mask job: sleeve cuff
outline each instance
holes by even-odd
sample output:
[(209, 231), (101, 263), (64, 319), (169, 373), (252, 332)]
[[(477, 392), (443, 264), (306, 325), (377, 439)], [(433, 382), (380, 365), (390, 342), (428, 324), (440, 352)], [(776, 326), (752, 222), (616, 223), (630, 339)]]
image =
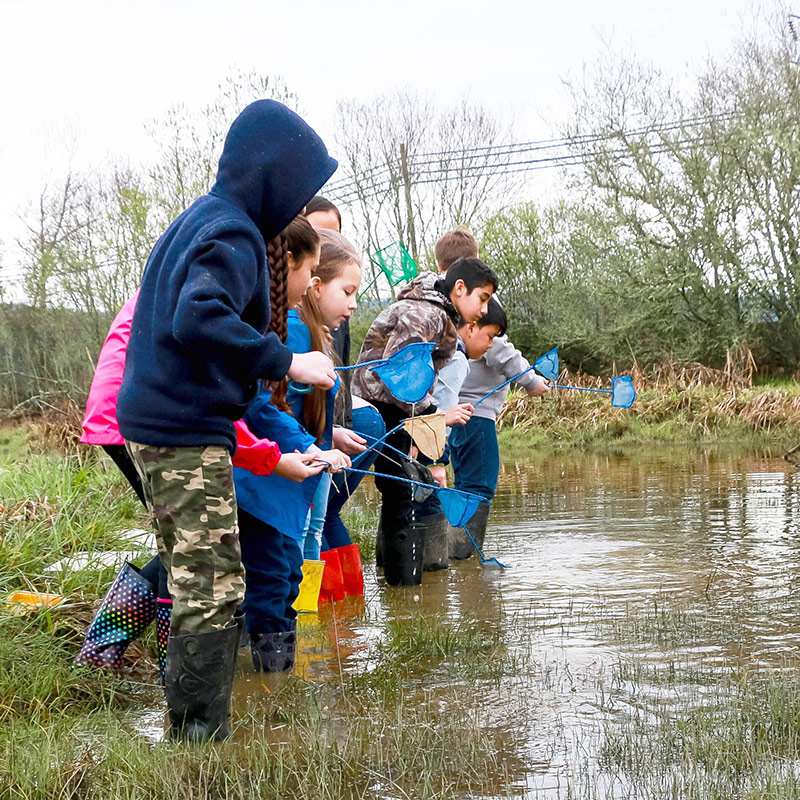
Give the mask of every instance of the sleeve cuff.
[(271, 381), (279, 381), (285, 378), (291, 365), (293, 357), (292, 351), (280, 342), (277, 336), (273, 333), (268, 333), (264, 338), (264, 345), (261, 351), (260, 357), (254, 369), (254, 377), (261, 378)]

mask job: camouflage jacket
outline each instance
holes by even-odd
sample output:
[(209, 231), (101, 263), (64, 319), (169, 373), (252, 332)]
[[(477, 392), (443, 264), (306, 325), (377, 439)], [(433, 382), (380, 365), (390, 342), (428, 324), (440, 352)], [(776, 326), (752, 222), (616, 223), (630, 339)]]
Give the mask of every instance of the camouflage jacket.
[[(358, 363), (388, 357), (406, 345), (415, 342), (435, 342), (437, 346), (432, 353), (432, 360), (437, 373), (452, 357), (456, 351), (458, 313), (449, 298), (434, 287), (439, 276), (431, 272), (424, 272), (409, 283), (398, 295), (398, 300), (377, 317), (367, 333), (358, 358)], [(355, 371), (352, 382), (352, 393), (366, 400), (391, 403), (403, 409), (409, 416), (422, 414), (432, 410), (435, 405), (431, 392), (413, 407), (394, 398), (377, 375), (367, 368)]]

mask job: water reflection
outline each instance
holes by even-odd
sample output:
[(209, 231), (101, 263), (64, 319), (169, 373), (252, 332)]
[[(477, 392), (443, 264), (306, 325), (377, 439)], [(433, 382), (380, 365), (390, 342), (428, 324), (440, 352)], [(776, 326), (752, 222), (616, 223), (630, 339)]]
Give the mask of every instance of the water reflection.
[[(770, 453), (654, 449), (608, 455), (582, 455), (571, 452), (503, 465), (484, 550), (514, 568), (505, 571), (486, 569), (474, 558), (437, 573), (426, 573), (421, 587), (392, 590), (371, 566), (366, 568), (365, 603), (328, 606), (300, 622), (297, 674), (317, 682), (376, 668), (376, 644), (385, 638), (387, 623), (427, 615), (454, 620), (470, 617), (502, 631), (509, 652), (518, 655), (519, 670), (497, 682), (442, 686), (440, 677), (419, 675), (418, 697), (447, 705), (458, 691), (466, 691), (488, 734), (507, 752), (497, 776), (498, 796), (561, 797), (576, 786), (572, 770), (577, 758), (592, 760), (601, 728), (635, 706), (643, 690), (665, 705), (676, 702), (676, 689), (661, 680), (658, 673), (679, 663), (726, 670), (780, 668), (797, 655), (800, 634), (799, 531), (800, 490), (794, 469)], [(250, 704), (264, 689), (260, 678), (242, 676), (236, 688), (239, 703)], [(704, 696), (701, 672), (695, 683), (680, 690)]]

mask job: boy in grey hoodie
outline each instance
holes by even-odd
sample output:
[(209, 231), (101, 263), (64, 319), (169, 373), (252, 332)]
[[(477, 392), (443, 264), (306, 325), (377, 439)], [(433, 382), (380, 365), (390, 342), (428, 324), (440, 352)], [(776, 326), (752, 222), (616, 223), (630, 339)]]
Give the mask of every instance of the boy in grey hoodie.
[[(399, 292), (397, 301), (386, 309), (374, 320), (365, 337), (358, 359), (359, 363), (386, 358), (412, 342), (430, 342), (436, 345), (431, 354), (434, 369), (436, 373), (453, 357), (457, 347), (457, 325), (459, 318), (467, 322), (476, 322), (487, 312), (490, 299), (497, 287), (496, 275), (483, 263), (476, 258), (460, 259), (444, 277), (424, 271)], [(423, 526), (417, 525), (412, 493), (407, 484), (379, 476), (374, 483), (382, 495), (381, 521), (384, 575), (389, 586), (420, 584), (423, 564), (422, 545), (424, 539)], [(418, 404), (412, 405), (395, 398), (377, 374), (369, 370), (358, 370), (352, 379), (353, 394), (366, 400), (376, 407), (390, 431), (406, 418), (435, 412), (437, 407), (430, 391)], [(394, 449), (409, 454), (412, 442), (407, 433), (401, 428), (386, 439), (394, 450), (382, 452), (375, 464), (376, 472), (401, 478), (406, 478), (403, 463), (396, 460)], [(459, 422), (470, 415), (471, 409), (457, 406), (446, 411), (445, 418), (448, 424)]]
[[(481, 503), (467, 526), (480, 547), (483, 545), (490, 506), (496, 490), (499, 471), (499, 449), (496, 430), (496, 421), (510, 388), (504, 387), (474, 408), (472, 417), (463, 425), (454, 427), (448, 441), (451, 462), (455, 477), (455, 488), (483, 496), (488, 503)], [(458, 402), (474, 404), (488, 392), (529, 367), (529, 363), (505, 334), (495, 338), (491, 348), (479, 359), (469, 361), (469, 372), (461, 386)], [(440, 273), (445, 273), (457, 258), (473, 257), (478, 251), (477, 240), (467, 231), (459, 229), (445, 234), (436, 244), (434, 252)], [(449, 558), (454, 559), (468, 558), (474, 551), (474, 547), (462, 529), (451, 529), (449, 536)], [(532, 397), (540, 396), (550, 389), (546, 380), (530, 370), (516, 382)]]

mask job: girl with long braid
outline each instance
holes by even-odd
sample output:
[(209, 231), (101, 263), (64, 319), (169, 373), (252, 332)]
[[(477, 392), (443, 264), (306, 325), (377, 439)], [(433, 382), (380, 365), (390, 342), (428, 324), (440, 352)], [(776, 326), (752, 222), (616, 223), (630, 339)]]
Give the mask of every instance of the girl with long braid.
[[(76, 660), (76, 665), (117, 671), (121, 670), (125, 652), (131, 643), (140, 637), (155, 618), (157, 629), (156, 647), (162, 682), (165, 680), (166, 652), (170, 626), (172, 602), (167, 587), (167, 573), (156, 555), (141, 570), (131, 563), (125, 563), (103, 598), (88, 628)], [(132, 319), (138, 296), (138, 290), (126, 303), (114, 319), (98, 359), (94, 378), (89, 393), (83, 425), (82, 443), (102, 446), (126, 477), (142, 503), (146, 505), (141, 483), (134, 465), (125, 449), (116, 418), (117, 393), (122, 382)], [(292, 282), (305, 289), (319, 257), (319, 243), (315, 234), (303, 225), (291, 223), (268, 247), (274, 324), (286, 327), (287, 306), (286, 285), (289, 247), (294, 252)], [(235, 422), (237, 447), (231, 463), (258, 475), (274, 474), (290, 481), (301, 481), (320, 472), (321, 465), (310, 463), (312, 459), (293, 452), (282, 453), (273, 440), (256, 438), (242, 419)]]
[[(310, 477), (301, 484), (288, 481), (277, 475), (256, 474), (246, 469), (235, 468), (233, 472), (240, 512), (239, 517), (242, 558), (246, 571), (247, 589), (243, 605), (255, 669), (267, 672), (280, 672), (293, 668), (296, 647), (296, 612), (292, 606), (297, 596), (302, 575), (302, 539), (311, 506), (315, 503), (320, 481), (327, 479), (327, 474)], [(264, 387), (244, 417), (253, 434), (274, 440), (283, 452), (300, 451), (308, 455), (316, 455), (335, 466), (350, 466), (349, 457), (331, 447), (331, 437), (322, 433), (326, 423), (325, 395), (329, 393), (331, 410), (336, 388), (321, 390), (323, 406), (310, 415), (303, 413), (302, 403), (292, 402), (291, 391), (288, 405), (286, 380)], [(295, 354), (327, 350), (327, 334), (317, 327), (313, 341), (299, 335), (298, 315), (294, 308), (302, 300), (304, 309), (308, 302), (306, 291), (313, 279), (307, 265), (318, 266), (320, 259), (320, 238), (304, 217), (298, 217), (285, 230), (288, 248), (279, 256), (286, 269), (280, 268), (277, 247), (271, 283), (272, 304), (275, 310), (273, 331), (287, 331), (287, 345)]]

